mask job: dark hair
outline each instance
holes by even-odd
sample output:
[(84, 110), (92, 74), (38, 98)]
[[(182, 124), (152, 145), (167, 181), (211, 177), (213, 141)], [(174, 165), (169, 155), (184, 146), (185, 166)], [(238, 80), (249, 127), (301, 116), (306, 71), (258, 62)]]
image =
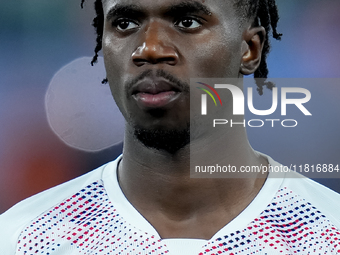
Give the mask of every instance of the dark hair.
[[(268, 89), (272, 89), (275, 85), (271, 82), (267, 80), (268, 73), (268, 69), (266, 61), (267, 56), (270, 50), (269, 34), (272, 29), (272, 34), (274, 39), (280, 40), (282, 35), (277, 32), (277, 24), (279, 19), (278, 10), (276, 5), (275, 0), (235, 0), (235, 5), (240, 12), (240, 15), (249, 20), (253, 20), (254, 27), (260, 25), (264, 27), (266, 32), (262, 53), (260, 65), (253, 75), (256, 81), (258, 93), (261, 95), (263, 94), (263, 88), (265, 85)], [(92, 65), (97, 62), (98, 53), (102, 48), (102, 41), (104, 21), (104, 15), (103, 8), (101, 0), (95, 0), (94, 6), (95, 6), (96, 17), (93, 20), (92, 24), (95, 29), (97, 35), (96, 40), (95, 54), (91, 62), (91, 66)], [(81, 7), (83, 7), (85, 0), (81, 0)], [(103, 83), (107, 83), (107, 79), (103, 79)]]
[(270, 48), (269, 34), (272, 28), (272, 34), (274, 39), (281, 40), (282, 34), (277, 32), (277, 25), (279, 20), (279, 16), (277, 6), (274, 0), (235, 0), (235, 4), (238, 10), (240, 10), (240, 15), (244, 16), (247, 20), (252, 20), (254, 26), (263, 26), (266, 32), (264, 44), (262, 52), (261, 61), (259, 66), (257, 70), (255, 71), (254, 76), (257, 86), (258, 93), (261, 95), (263, 94), (263, 88), (265, 85), (268, 89), (272, 89), (275, 86), (273, 82), (266, 81), (268, 74), (268, 69), (266, 59), (271, 47)]

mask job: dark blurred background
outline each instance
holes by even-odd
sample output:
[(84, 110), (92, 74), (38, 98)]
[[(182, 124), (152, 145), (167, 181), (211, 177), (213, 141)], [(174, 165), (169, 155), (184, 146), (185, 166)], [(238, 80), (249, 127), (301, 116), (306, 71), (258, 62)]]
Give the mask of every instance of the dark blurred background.
[[(80, 1), (60, 0), (56, 1), (36, 0), (24, 0), (8, 1), (0, 0), (0, 176), (0, 214), (19, 201), (36, 193), (85, 173), (115, 158), (121, 152), (122, 143), (98, 152), (87, 152), (67, 146), (51, 129), (47, 120), (45, 108), (45, 94), (53, 76), (64, 66), (74, 60), (86, 56), (92, 56), (95, 43), (95, 35), (91, 24), (94, 14), (92, 1), (88, 0), (84, 9), (80, 9)], [(340, 2), (336, 0), (278, 0), (281, 18), (278, 30), (284, 34), (281, 42), (273, 42), (273, 48), (268, 61), (271, 78), (338, 78), (340, 73), (340, 52), (338, 44), (340, 40), (339, 18)], [(254, 148), (271, 156), (276, 160), (285, 165), (311, 163), (340, 163), (339, 107), (340, 89), (336, 86), (323, 86), (311, 87), (313, 105), (309, 106), (320, 119), (322, 123), (310, 122), (301, 124), (302, 128), (286, 130), (278, 129), (249, 129), (249, 138)], [(316, 180), (340, 192), (339, 178), (325, 178)], [(327, 101), (334, 106), (327, 112), (318, 112), (318, 106)], [(270, 93), (266, 92), (265, 97), (270, 98)], [(305, 84), (301, 87), (308, 88)]]

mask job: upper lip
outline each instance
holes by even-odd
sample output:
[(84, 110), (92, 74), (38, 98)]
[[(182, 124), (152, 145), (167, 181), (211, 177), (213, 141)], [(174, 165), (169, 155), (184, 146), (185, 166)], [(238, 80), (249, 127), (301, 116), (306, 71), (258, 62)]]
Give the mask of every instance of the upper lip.
[(131, 91), (132, 95), (140, 93), (157, 94), (162, 92), (171, 91), (179, 92), (181, 91), (180, 87), (176, 84), (164, 78), (160, 77), (146, 77), (132, 86)]

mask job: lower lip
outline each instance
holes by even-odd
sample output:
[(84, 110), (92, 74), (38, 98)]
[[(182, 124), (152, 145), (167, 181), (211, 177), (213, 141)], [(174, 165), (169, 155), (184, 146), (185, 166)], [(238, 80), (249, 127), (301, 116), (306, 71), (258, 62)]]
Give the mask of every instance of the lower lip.
[(164, 107), (178, 98), (179, 94), (178, 92), (172, 91), (164, 91), (166, 92), (161, 92), (156, 94), (142, 93), (138, 93), (133, 96), (136, 100), (139, 106), (143, 108), (159, 108)]

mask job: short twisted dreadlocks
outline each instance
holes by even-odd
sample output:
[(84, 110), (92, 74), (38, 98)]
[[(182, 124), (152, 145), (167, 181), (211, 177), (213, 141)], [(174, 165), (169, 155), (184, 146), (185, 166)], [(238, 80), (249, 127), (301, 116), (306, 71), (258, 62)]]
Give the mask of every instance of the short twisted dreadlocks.
[[(270, 50), (269, 33), (272, 29), (273, 38), (280, 40), (282, 35), (277, 32), (277, 24), (279, 19), (278, 10), (276, 5), (275, 0), (235, 0), (235, 5), (240, 12), (240, 15), (248, 20), (253, 20), (254, 27), (260, 25), (264, 27), (266, 32), (264, 44), (262, 52), (261, 60), (260, 64), (258, 68), (254, 74), (254, 78), (256, 78), (257, 89), (260, 95), (264, 94), (263, 93), (263, 88), (265, 85), (268, 89), (272, 89), (275, 85), (271, 81), (266, 81), (268, 74), (268, 70), (266, 60), (268, 54)], [(94, 7), (95, 5), (96, 16), (93, 20), (92, 24), (95, 29), (97, 36), (96, 41), (95, 54), (91, 62), (91, 66), (92, 65), (97, 62), (98, 53), (102, 48), (102, 41), (104, 22), (104, 15), (103, 8), (101, 0), (95, 0)], [(81, 7), (83, 8), (85, 0), (81, 0)], [(103, 82), (104, 83), (108, 82), (106, 78)]]

